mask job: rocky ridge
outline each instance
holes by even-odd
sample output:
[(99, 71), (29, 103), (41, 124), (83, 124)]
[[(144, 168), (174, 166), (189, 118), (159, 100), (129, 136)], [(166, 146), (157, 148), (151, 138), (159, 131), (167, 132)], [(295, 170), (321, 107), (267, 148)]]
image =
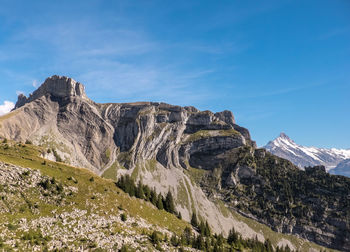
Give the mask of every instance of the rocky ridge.
[[(251, 139), (248, 130), (236, 124), (232, 113), (228, 111), (213, 113), (209, 111), (200, 111), (193, 107), (183, 107), (151, 102), (108, 104), (96, 104), (87, 98), (70, 78), (54, 76), (46, 80), (44, 84), (27, 99), (20, 98), (15, 110), (4, 118), (0, 118), (0, 136), (23, 142), (29, 140), (36, 144), (55, 151), (54, 157), (73, 165), (86, 167), (98, 174), (115, 179), (121, 174), (129, 174), (137, 180), (141, 180), (159, 192), (166, 193), (169, 189), (173, 192), (177, 209), (185, 220), (189, 220), (192, 213), (196, 212), (202, 218), (208, 221), (215, 232), (227, 233), (233, 226), (245, 236), (255, 236), (264, 241), (264, 234), (254, 231), (248, 226), (237, 220), (233, 213), (236, 211), (266, 224), (279, 231), (298, 235), (327, 246), (343, 249), (345, 240), (331, 239), (338, 234), (339, 228), (335, 221), (326, 224), (327, 233), (314, 227), (325, 220), (338, 209), (332, 209), (318, 221), (296, 224), (299, 217), (289, 218), (283, 210), (286, 204), (293, 204), (293, 200), (311, 207), (311, 203), (288, 196), (288, 191), (277, 189), (280, 185), (271, 182), (281, 182), (289, 172), (294, 176), (301, 176), (298, 168), (285, 160), (270, 155), (260, 149), (256, 149), (256, 145)], [(274, 214), (270, 219), (263, 215), (257, 207), (266, 207), (271, 199), (274, 205), (272, 210)], [(228, 213), (223, 210), (220, 201), (234, 211)], [(317, 209), (311, 208), (308, 215), (313, 216)], [(349, 223), (349, 218), (344, 216), (345, 226)], [(63, 88), (64, 92), (57, 91), (56, 86)], [(272, 178), (271, 170), (275, 170), (275, 179)], [(254, 206), (246, 203), (253, 202)]]
[(55, 97), (60, 97), (65, 98), (75, 96), (82, 98), (87, 100), (88, 99), (85, 93), (85, 87), (81, 83), (77, 82), (71, 78), (54, 75), (53, 77), (47, 78), (43, 84), (34, 92), (27, 98), (24, 94), (20, 94), (17, 102), (14, 109), (17, 109), (25, 105), (25, 104), (40, 98), (41, 97), (47, 95), (51, 95)]
[[(136, 178), (165, 194), (171, 188), (178, 203), (178, 209), (185, 220), (190, 220), (194, 208), (198, 209), (216, 232), (227, 232), (237, 221), (222, 214), (219, 207), (209, 200), (200, 188), (196, 186), (184, 172), (190, 166), (207, 168), (206, 164), (209, 159), (213, 165), (218, 163), (225, 158), (225, 152), (233, 148), (245, 145), (256, 145), (251, 139), (248, 130), (235, 124), (232, 113), (228, 111), (219, 112), (215, 114), (209, 111), (200, 111), (193, 107), (183, 107), (160, 103), (148, 102), (109, 104), (98, 104), (91, 101), (81, 92), (74, 92), (79, 86), (82, 91), (81, 85), (69, 78), (54, 76), (49, 78), (22, 104), (7, 116), (5, 120), (0, 120), (0, 135), (6, 138), (21, 142), (29, 140), (35, 144), (40, 145), (52, 150), (56, 153), (54, 158), (76, 166), (86, 167), (100, 175), (114, 169), (116, 174), (130, 173)], [(243, 233), (252, 236), (256, 235), (251, 229), (244, 225), (240, 225)], [(45, 157), (49, 153), (43, 153)]]

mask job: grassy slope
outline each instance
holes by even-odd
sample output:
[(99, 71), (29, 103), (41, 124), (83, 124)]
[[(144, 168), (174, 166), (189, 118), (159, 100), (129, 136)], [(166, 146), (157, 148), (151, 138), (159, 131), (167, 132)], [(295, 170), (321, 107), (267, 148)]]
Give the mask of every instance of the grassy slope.
[[(39, 157), (40, 153), (45, 150), (39, 147), (28, 145), (19, 145), (11, 142), (9, 150), (4, 148), (4, 144), (0, 144), (0, 161), (28, 168), (40, 170), (41, 174), (51, 177), (55, 177), (57, 181), (67, 185), (77, 186), (79, 189), (78, 193), (74, 198), (70, 199), (74, 203), (74, 207), (77, 208), (89, 210), (86, 205), (86, 201), (97, 205), (97, 209), (107, 214), (113, 212), (119, 212), (118, 207), (124, 209), (129, 216), (142, 218), (150, 223), (176, 233), (180, 234), (188, 224), (178, 219), (174, 216), (164, 211), (160, 211), (156, 209), (148, 203), (135, 198), (131, 198), (117, 187), (112, 180), (99, 177), (93, 173), (86, 169), (73, 167), (62, 163), (58, 163), (47, 161), (43, 165), (44, 159)], [(310, 247), (319, 250), (324, 248), (317, 245), (298, 238), (294, 236), (277, 233), (266, 226), (236, 213), (232, 212), (233, 216), (239, 220), (242, 221), (256, 231), (263, 233), (265, 237), (270, 239), (275, 246), (282, 238), (288, 240), (302, 251), (307, 251)], [(19, 214), (0, 214), (0, 222), (14, 222), (24, 217), (29, 219), (36, 217), (30, 213), (27, 212)], [(40, 206), (40, 216), (50, 216), (52, 210), (57, 209), (57, 206), (47, 204)], [(197, 182), (202, 173), (193, 168), (189, 172)], [(218, 202), (223, 211), (229, 211), (222, 202)], [(64, 208), (58, 208), (57, 213), (69, 210), (66, 205)], [(79, 182), (76, 184), (71, 180), (67, 179), (73, 177)], [(91, 199), (94, 194), (100, 195), (97, 198)], [(93, 176), (94, 182), (89, 181)], [(140, 229), (135, 231), (141, 232)]]
[[(9, 142), (9, 149), (5, 148), (5, 144), (0, 144), (0, 161), (11, 164), (32, 169), (40, 170), (41, 174), (46, 176), (53, 177), (60, 183), (66, 186), (74, 186), (78, 188), (77, 194), (67, 200), (71, 205), (60, 207), (42, 202), (39, 204), (40, 217), (52, 217), (52, 211), (57, 209), (56, 213), (66, 212), (75, 208), (90, 211), (107, 216), (111, 214), (117, 215), (122, 208), (130, 217), (139, 217), (154, 225), (168, 230), (177, 234), (181, 234), (186, 226), (189, 226), (189, 224), (162, 210), (155, 209), (151, 204), (135, 198), (131, 198), (116, 186), (112, 180), (102, 178), (98, 176), (86, 169), (73, 167), (62, 163), (50, 162), (39, 157), (40, 153), (46, 150), (30, 145), (23, 145)], [(0, 212), (0, 223), (15, 223), (22, 218), (32, 219), (39, 217), (28, 211), (21, 213), (12, 214)], [(87, 206), (91, 204), (98, 206), (93, 210)], [(29, 197), (33, 202), (38, 200), (38, 197)], [(140, 233), (146, 231), (135, 228), (135, 232)], [(79, 181), (74, 184), (74, 180)], [(73, 181), (70, 177), (74, 177)]]

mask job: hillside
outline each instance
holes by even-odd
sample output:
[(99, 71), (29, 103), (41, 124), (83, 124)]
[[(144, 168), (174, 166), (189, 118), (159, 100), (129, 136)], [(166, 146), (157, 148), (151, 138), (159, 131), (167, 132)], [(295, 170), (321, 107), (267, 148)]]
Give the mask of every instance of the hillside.
[[(189, 251), (197, 251), (181, 240), (186, 227), (192, 229), (193, 236), (196, 232), (188, 223), (163, 210), (159, 210), (149, 203), (126, 194), (111, 180), (101, 178), (85, 169), (69, 166), (62, 163), (51, 162), (40, 157), (41, 153), (46, 150), (31, 145), (5, 141), (0, 144), (0, 227), (2, 231), (0, 235), (0, 249), (19, 251), (27, 250), (40, 251), (49, 251), (57, 249), (107, 251), (122, 249), (126, 251), (176, 251), (182, 247)], [(260, 224), (246, 218), (236, 216), (254, 228), (263, 230), (266, 237), (271, 239), (273, 247), (289, 245), (304, 250), (314, 248), (322, 249), (321, 247), (294, 237), (277, 234)], [(248, 244), (256, 244), (254, 240), (242, 240), (238, 248), (247, 251), (255, 250)], [(222, 248), (230, 248), (225, 238), (222, 243)], [(152, 238), (155, 232), (158, 236), (156, 243)], [(216, 238), (209, 238), (215, 245)], [(170, 237), (177, 237), (175, 242)]]
[[(86, 248), (120, 249), (124, 244), (136, 248), (141, 247), (145, 250), (152, 250), (153, 246), (149, 239), (149, 235), (154, 231), (158, 231), (162, 234), (170, 236), (174, 233), (180, 235), (188, 224), (175, 216), (164, 211), (159, 211), (149, 204), (140, 200), (130, 197), (117, 187), (113, 181), (101, 178), (85, 169), (71, 167), (61, 163), (50, 162), (39, 157), (41, 149), (27, 145), (11, 143), (0, 145), (0, 191), (1, 199), (0, 204), (1, 248), (25, 250), (32, 248), (36, 250), (46, 248), (50, 250), (66, 248), (76, 250)], [(122, 221), (121, 214), (126, 214), (126, 220)], [(164, 249), (168, 250), (168, 246), (164, 243)]]
[(214, 113), (207, 111), (200, 111), (193, 107), (183, 107), (153, 102), (98, 104), (92, 101), (86, 96), (83, 85), (67, 77), (54, 76), (49, 78), (29, 97), (20, 96), (15, 110), (0, 119), (0, 136), (19, 142), (33, 143), (43, 149), (38, 154), (43, 158), (80, 167), (85, 167), (96, 174), (115, 181), (122, 176), (128, 175), (137, 183), (141, 182), (164, 196), (170, 191), (173, 195), (176, 212), (187, 222), (195, 213), (199, 220), (208, 223), (213, 232), (227, 236), (233, 227), (241, 234), (243, 239), (271, 240), (274, 246), (288, 244), (291, 248), (307, 250), (310, 243), (296, 237), (273, 232), (260, 222), (279, 232), (296, 235), (324, 246), (341, 250), (349, 250), (349, 227), (350, 219), (349, 202), (350, 180), (343, 177), (330, 175), (317, 168), (303, 171), (288, 161), (277, 157), (257, 148), (247, 129), (236, 124), (233, 114), (229, 111)]

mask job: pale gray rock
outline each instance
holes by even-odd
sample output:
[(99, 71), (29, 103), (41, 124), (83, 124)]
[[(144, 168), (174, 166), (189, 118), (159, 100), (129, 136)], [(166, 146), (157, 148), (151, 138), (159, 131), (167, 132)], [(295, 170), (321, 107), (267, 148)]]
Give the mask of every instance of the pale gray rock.
[(232, 126), (233, 126), (235, 125), (235, 121), (234, 116), (232, 112), (227, 110), (223, 110), (225, 111), (215, 113), (215, 116), (219, 118), (222, 121)]
[(78, 96), (82, 98), (87, 99), (85, 92), (85, 87), (80, 83), (70, 78), (64, 76), (60, 76), (54, 75), (54, 76), (47, 78), (43, 84), (32, 94), (28, 98), (22, 94), (19, 95), (15, 108), (16, 109), (24, 105), (41, 97), (46, 95), (50, 95), (57, 98), (65, 98), (74, 96)]
[[(117, 167), (117, 174), (131, 174), (164, 195), (171, 189), (177, 204), (177, 209), (185, 220), (189, 220), (194, 208), (201, 217), (207, 220), (215, 232), (226, 234), (234, 226), (245, 238), (258, 236), (260, 240), (264, 240), (263, 235), (254, 231), (247, 225), (231, 215), (223, 212), (202, 189), (189, 178), (186, 169), (195, 168), (218, 171), (218, 179), (214, 184), (220, 191), (224, 184), (241, 187), (240, 180), (249, 179), (259, 182), (262, 186), (265, 182), (257, 175), (253, 165), (239, 165), (239, 154), (241, 149), (249, 149), (251, 155), (264, 158), (267, 153), (262, 150), (254, 150), (256, 145), (251, 139), (248, 130), (236, 124), (232, 112), (226, 111), (215, 113), (208, 111), (200, 111), (193, 107), (183, 107), (160, 103), (150, 102), (99, 104), (93, 102), (86, 96), (83, 85), (67, 77), (52, 76), (45, 81), (40, 88), (27, 98), (23, 95), (19, 97), (15, 110), (0, 120), (0, 136), (23, 142), (30, 139), (34, 144), (49, 148), (56, 148), (63, 161), (76, 166), (88, 168), (100, 175), (112, 167)], [(294, 226), (286, 221), (282, 228), (289, 232)], [(228, 171), (222, 175), (222, 166), (227, 166)], [(260, 193), (259, 185), (252, 189)]]

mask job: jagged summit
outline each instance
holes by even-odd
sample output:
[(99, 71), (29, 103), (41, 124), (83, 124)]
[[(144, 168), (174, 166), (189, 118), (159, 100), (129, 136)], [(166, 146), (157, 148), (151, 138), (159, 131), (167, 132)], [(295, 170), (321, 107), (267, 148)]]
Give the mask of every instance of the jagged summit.
[(287, 135), (283, 132), (281, 132), (279, 136), (281, 138), (291, 140), (288, 136), (289, 135)]
[(46, 95), (50, 95), (56, 97), (68, 97), (77, 96), (82, 98), (87, 99), (87, 97), (85, 93), (85, 89), (84, 85), (78, 82), (71, 78), (64, 76), (53, 75), (45, 80), (45, 82), (35, 91), (28, 97), (22, 94), (18, 95), (18, 100), (16, 104), (15, 109), (21, 107), (27, 103)]
[(316, 166), (321, 165), (325, 166), (327, 170), (333, 169), (340, 162), (346, 159), (350, 158), (350, 150), (340, 149), (334, 149), (336, 148), (329, 149), (313, 147), (308, 147), (300, 145), (296, 143), (284, 133), (281, 133), (277, 138), (269, 142), (264, 148), (273, 154), (286, 159), (290, 161), (301, 168), (308, 166)]

